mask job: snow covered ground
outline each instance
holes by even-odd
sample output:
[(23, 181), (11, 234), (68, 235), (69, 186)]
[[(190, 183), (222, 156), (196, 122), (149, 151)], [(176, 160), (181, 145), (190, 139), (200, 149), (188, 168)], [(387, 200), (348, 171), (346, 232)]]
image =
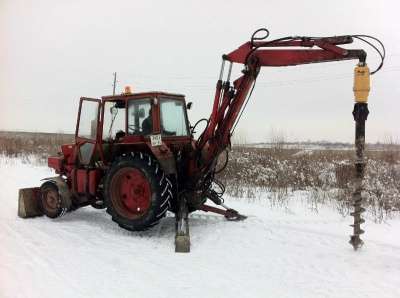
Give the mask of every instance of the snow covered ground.
[(17, 192), (19, 188), (40, 185), (40, 179), (52, 175), (50, 170), (41, 166), (35, 166), (18, 159), (0, 158), (0, 297), (198, 297), (383, 297), (400, 297), (400, 219), (393, 219), (381, 225), (366, 221), (365, 245), (359, 252), (354, 252), (348, 242), (351, 218), (344, 218), (328, 206), (321, 208), (318, 213), (310, 210), (299, 192), (290, 202), (289, 209), (271, 208), (266, 201), (228, 198), (225, 202), (250, 217), (244, 222), (227, 222), (221, 217), (203, 213), (194, 213), (191, 217), (191, 230), (192, 250), (190, 254), (174, 254), (174, 218), (170, 215), (151, 231), (139, 233), (131, 233), (119, 228), (104, 211), (87, 207), (68, 214), (54, 221), (44, 217), (24, 220), (17, 217)]

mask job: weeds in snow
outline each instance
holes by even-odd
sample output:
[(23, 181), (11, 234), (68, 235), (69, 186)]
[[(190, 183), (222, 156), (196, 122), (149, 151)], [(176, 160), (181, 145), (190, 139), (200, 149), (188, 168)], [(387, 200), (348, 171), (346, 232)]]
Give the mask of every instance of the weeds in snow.
[[(227, 186), (227, 194), (237, 197), (255, 197), (255, 189), (266, 190), (272, 194), (269, 198), (272, 205), (286, 206), (292, 192), (300, 190), (306, 190), (308, 194), (308, 200), (311, 209), (318, 210), (319, 205), (333, 202), (340, 213), (344, 215), (348, 215), (352, 207), (352, 178), (354, 177), (353, 152), (348, 150), (314, 150), (300, 151), (295, 149), (257, 148), (235, 147), (230, 153), (230, 160), (226, 169), (219, 177)], [(376, 222), (380, 222), (386, 218), (391, 216), (393, 212), (400, 211), (400, 153), (395, 145), (386, 151), (367, 151), (367, 164), (364, 185), (365, 190), (364, 194), (367, 210)]]

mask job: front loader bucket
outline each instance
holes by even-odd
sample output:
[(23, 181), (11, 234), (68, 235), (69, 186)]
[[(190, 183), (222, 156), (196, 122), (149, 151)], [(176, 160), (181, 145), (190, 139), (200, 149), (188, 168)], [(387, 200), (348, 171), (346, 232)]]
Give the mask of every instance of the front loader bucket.
[(19, 191), (18, 212), (18, 216), (22, 218), (27, 218), (39, 216), (40, 216), (44, 215), (39, 206), (40, 192), (40, 188), (38, 187), (34, 187), (36, 188), (28, 188), (20, 189)]

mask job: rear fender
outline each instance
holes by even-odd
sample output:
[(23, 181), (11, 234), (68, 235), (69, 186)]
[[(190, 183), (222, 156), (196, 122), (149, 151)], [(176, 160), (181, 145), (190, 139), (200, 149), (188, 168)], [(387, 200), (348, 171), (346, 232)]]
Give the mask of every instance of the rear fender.
[(150, 142), (146, 142), (146, 144), (156, 159), (157, 159), (166, 175), (175, 174), (177, 174), (176, 164), (174, 155), (168, 147), (164, 142), (159, 146), (152, 146)]

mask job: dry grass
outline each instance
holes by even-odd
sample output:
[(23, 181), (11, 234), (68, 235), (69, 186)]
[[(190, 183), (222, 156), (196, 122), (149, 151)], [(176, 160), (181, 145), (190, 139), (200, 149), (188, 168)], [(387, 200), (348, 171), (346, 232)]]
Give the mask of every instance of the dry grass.
[(60, 145), (69, 143), (73, 142), (74, 136), (70, 134), (48, 133), (40, 133), (18, 132), (0, 132), (0, 153), (7, 156), (19, 156), (29, 154), (37, 154), (45, 159), (49, 155), (53, 155), (60, 151)]
[[(227, 186), (227, 193), (233, 196), (246, 197), (255, 197), (255, 189), (265, 190), (275, 194), (270, 198), (273, 204), (285, 204), (291, 193), (298, 190), (306, 190), (309, 194), (311, 206), (316, 209), (319, 204), (324, 203), (328, 200), (335, 203), (341, 214), (348, 214), (351, 209), (352, 181), (354, 174), (353, 158), (355, 153), (350, 150), (307, 150), (285, 149), (280, 146), (271, 148), (255, 148), (237, 147), (233, 149), (230, 155), (230, 161), (226, 169), (219, 177)], [(381, 151), (367, 151), (367, 163), (364, 192), (365, 202), (369, 212), (376, 221), (382, 221), (394, 212), (400, 210), (400, 152), (397, 146), (393, 146)]]

